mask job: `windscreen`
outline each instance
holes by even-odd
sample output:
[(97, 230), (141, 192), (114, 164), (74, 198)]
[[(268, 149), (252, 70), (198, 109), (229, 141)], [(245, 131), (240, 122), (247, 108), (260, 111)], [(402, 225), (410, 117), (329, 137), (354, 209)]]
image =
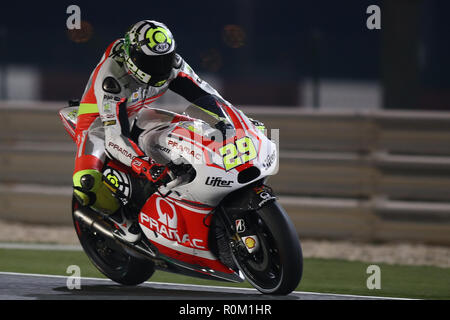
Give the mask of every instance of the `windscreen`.
[(184, 114), (190, 117), (202, 120), (208, 124), (212, 127), (215, 127), (216, 124), (221, 121), (228, 121), (227, 117), (226, 117), (221, 108), (217, 108), (216, 112), (213, 112), (209, 110), (211, 108), (206, 108), (193, 104), (192, 104), (188, 106), (184, 112)]
[(196, 104), (191, 104), (185, 109), (184, 114), (192, 118), (198, 119), (203, 121), (209, 125), (210, 127), (221, 131), (224, 139), (231, 136), (235, 135), (235, 131), (234, 127), (226, 114), (221, 107), (217, 106), (216, 104), (212, 105), (204, 105), (200, 106)]

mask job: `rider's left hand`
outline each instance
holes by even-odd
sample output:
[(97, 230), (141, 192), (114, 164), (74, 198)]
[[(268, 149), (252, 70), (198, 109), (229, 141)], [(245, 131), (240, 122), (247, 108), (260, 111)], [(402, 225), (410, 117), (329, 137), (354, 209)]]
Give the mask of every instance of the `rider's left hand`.
[(266, 128), (263, 122), (260, 121), (255, 119), (249, 118), (249, 119), (256, 128), (262, 132), (265, 133), (265, 130)]

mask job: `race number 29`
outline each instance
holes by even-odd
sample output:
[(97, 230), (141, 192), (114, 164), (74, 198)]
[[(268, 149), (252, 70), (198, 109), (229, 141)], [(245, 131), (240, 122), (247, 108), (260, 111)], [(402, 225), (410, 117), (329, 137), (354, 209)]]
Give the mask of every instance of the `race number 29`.
[(243, 138), (236, 140), (235, 143), (230, 143), (220, 148), (219, 151), (223, 158), (223, 161), (226, 171), (230, 170), (238, 166), (248, 162), (256, 158), (257, 154), (255, 147), (252, 141), (249, 137), (243, 137)]

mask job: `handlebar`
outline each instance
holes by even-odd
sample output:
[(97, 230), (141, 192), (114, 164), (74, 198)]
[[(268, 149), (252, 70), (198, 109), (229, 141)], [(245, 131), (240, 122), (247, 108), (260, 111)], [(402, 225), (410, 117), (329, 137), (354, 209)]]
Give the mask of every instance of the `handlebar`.
[[(175, 188), (185, 182), (190, 183), (195, 177), (196, 173), (194, 168), (189, 164), (174, 164), (173, 162), (169, 162), (166, 166), (170, 169), (168, 174), (159, 185), (155, 185), (156, 190), (164, 197), (171, 193), (171, 189)], [(164, 195), (161, 191), (166, 191)], [(163, 190), (158, 189), (163, 188)]]

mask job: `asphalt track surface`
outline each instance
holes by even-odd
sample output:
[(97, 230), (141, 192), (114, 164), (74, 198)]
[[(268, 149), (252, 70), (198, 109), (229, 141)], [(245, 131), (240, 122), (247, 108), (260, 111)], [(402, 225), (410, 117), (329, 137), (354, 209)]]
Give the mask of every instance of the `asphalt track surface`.
[(147, 282), (137, 286), (129, 287), (120, 285), (108, 279), (80, 278), (80, 289), (69, 289), (67, 276), (44, 275), (0, 272), (0, 300), (118, 300), (250, 300), (255, 301), (272, 300), (344, 300), (393, 299), (387, 298), (332, 294), (301, 292), (297, 291), (285, 296), (264, 295), (253, 289), (178, 284)]

